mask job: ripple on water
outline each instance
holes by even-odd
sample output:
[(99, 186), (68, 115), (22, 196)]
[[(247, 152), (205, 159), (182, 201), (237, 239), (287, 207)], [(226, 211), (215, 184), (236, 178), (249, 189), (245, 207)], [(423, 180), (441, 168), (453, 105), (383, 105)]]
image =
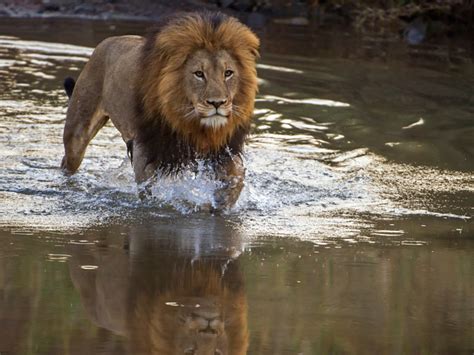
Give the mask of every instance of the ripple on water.
[[(237, 204), (226, 216), (231, 220), (236, 220), (248, 236), (294, 236), (320, 243), (329, 238), (343, 238), (347, 243), (371, 241), (371, 237), (404, 238), (404, 230), (375, 227), (376, 220), (422, 216), (469, 219), (472, 211), (468, 201), (474, 192), (471, 174), (391, 162), (367, 148), (355, 148), (347, 144), (345, 135), (327, 112), (336, 117), (343, 117), (353, 105), (340, 100), (322, 99), (295, 91), (290, 96), (272, 92), (273, 78), (265, 78), (265, 91), (257, 99), (255, 129), (246, 150), (246, 185)], [(7, 72), (0, 71), (0, 139), (0, 225), (30, 228), (58, 230), (78, 229), (115, 220), (126, 221), (148, 216), (175, 216), (197, 212), (202, 207), (213, 203), (213, 193), (220, 185), (211, 179), (204, 165), (198, 174), (185, 173), (178, 179), (162, 178), (153, 189), (153, 198), (141, 202), (137, 197), (137, 190), (123, 142), (110, 123), (94, 139), (78, 174), (67, 179), (58, 169), (62, 155), (62, 129), (67, 100), (60, 86), (63, 77), (69, 75), (72, 68), (82, 66), (91, 52), (90, 48), (0, 37), (0, 67), (14, 67)], [(269, 71), (301, 76), (302, 70), (260, 63), (263, 75)], [(408, 131), (419, 121), (403, 127)], [(9, 90), (15, 82), (17, 91)]]

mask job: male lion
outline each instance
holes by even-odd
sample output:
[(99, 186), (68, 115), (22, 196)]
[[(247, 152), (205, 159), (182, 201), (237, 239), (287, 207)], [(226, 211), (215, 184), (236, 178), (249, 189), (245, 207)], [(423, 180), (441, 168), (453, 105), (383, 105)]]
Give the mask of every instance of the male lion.
[(255, 61), (258, 56), (259, 40), (251, 30), (234, 18), (218, 13), (190, 13), (171, 18), (146, 38), (135, 36), (112, 37), (99, 44), (81, 73), (76, 83), (71, 79), (66, 79), (65, 87), (70, 99), (63, 136), (65, 153), (60, 167), (68, 174), (73, 174), (79, 167), (89, 142), (110, 118), (127, 144), (137, 183), (148, 181), (157, 174), (169, 174), (178, 172), (184, 168), (193, 168), (199, 159), (208, 162), (224, 187), (216, 192), (216, 207), (230, 206), (235, 203), (243, 186), (244, 170), (241, 155), (244, 141), (249, 131), (257, 87)]

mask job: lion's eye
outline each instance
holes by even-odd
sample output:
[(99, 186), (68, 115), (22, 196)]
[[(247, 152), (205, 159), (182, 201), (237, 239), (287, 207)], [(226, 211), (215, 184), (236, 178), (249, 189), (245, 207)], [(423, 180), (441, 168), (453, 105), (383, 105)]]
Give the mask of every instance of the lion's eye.
[(225, 78), (229, 78), (235, 73), (231, 70), (226, 70), (224, 74), (225, 76)]
[(202, 79), (204, 78), (204, 73), (201, 71), (195, 71), (194, 74), (197, 78)]

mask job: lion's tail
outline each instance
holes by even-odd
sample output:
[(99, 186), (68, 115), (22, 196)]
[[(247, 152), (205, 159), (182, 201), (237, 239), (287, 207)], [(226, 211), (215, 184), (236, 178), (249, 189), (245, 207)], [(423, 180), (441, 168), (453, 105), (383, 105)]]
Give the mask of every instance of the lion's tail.
[(74, 79), (70, 77), (67, 77), (64, 81), (63, 85), (67, 95), (69, 98), (71, 97), (74, 90), (75, 84), (76, 83)]

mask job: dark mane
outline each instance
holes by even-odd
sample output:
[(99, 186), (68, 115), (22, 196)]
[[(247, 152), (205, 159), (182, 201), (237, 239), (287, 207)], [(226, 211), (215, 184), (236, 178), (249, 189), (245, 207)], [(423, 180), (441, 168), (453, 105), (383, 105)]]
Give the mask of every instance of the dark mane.
[[(255, 65), (255, 59), (258, 55), (258, 39), (248, 28), (233, 18), (221, 13), (203, 12), (204, 13), (179, 14), (168, 18), (155, 25), (147, 35), (142, 55), (142, 71), (137, 82), (136, 109), (138, 128), (134, 144), (139, 144), (145, 151), (148, 164), (153, 164), (164, 174), (174, 173), (200, 159), (207, 160), (214, 163), (222, 163), (236, 155), (242, 154), (243, 145), (250, 128), (250, 119), (252, 115), (255, 95), (257, 88)], [(175, 107), (184, 96), (177, 73), (187, 58), (197, 48), (205, 48), (212, 51), (222, 47), (229, 50), (241, 66), (241, 89), (234, 102), (243, 108), (242, 118), (236, 119), (227, 127), (209, 131), (195, 124), (185, 123), (177, 116)], [(177, 85), (168, 85), (175, 82)]]
[[(142, 121), (136, 138), (135, 143), (144, 147), (147, 158), (147, 164), (155, 164), (162, 174), (167, 175), (177, 173), (183, 168), (193, 164), (199, 159), (210, 162), (224, 163), (233, 156), (242, 154), (244, 142), (249, 132), (250, 127), (241, 127), (235, 131), (228, 144), (216, 152), (210, 152), (203, 155), (196, 151), (195, 147), (170, 128), (166, 121), (158, 117), (152, 121)], [(137, 113), (143, 115), (143, 107), (137, 99)]]

